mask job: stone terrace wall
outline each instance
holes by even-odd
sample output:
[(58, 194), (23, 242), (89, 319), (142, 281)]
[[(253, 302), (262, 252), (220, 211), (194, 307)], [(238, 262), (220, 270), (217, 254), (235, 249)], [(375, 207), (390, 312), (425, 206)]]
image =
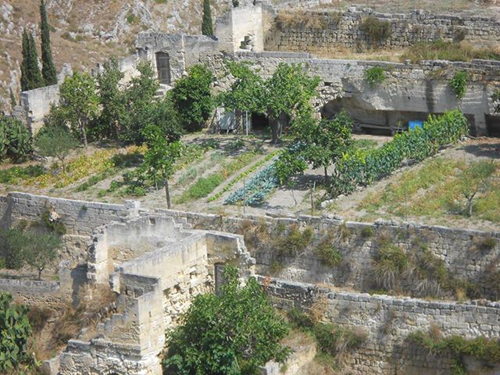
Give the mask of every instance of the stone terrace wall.
[[(415, 11), (409, 14), (392, 14), (378, 13), (368, 8), (358, 9), (353, 7), (344, 12), (327, 11), (289, 10), (281, 10), (284, 14), (281, 18), (279, 11), (275, 26), (267, 35), (265, 49), (271, 51), (306, 51), (318, 53), (331, 53), (332, 47), (342, 47), (358, 49), (365, 49), (374, 47), (395, 48), (406, 47), (422, 41), (432, 41), (440, 39), (446, 41), (466, 40), (477, 46), (485, 46), (497, 42), (500, 36), (500, 22), (492, 18), (476, 16), (448, 15), (436, 15), (420, 11)], [(391, 32), (388, 38), (379, 42), (371, 39), (360, 27), (363, 20), (370, 16), (390, 23)]]
[[(257, 262), (257, 274), (270, 274), (274, 263), (285, 267), (279, 272), (279, 277), (287, 280), (312, 283), (324, 283), (355, 288), (359, 290), (368, 290), (372, 288), (372, 271), (381, 236), (386, 237), (406, 252), (423, 243), (432, 254), (443, 261), (450, 273), (459, 278), (468, 280), (476, 285), (482, 293), (493, 298), (497, 292), (496, 286), (488, 282), (488, 275), (499, 270), (498, 260), (500, 256), (500, 232), (488, 232), (393, 222), (377, 221), (373, 224), (350, 222), (335, 219), (304, 216), (297, 218), (277, 218), (245, 216), (239, 218), (206, 214), (188, 213), (177, 211), (163, 211), (179, 220), (187, 220), (194, 228), (244, 234), (246, 243)], [(308, 227), (313, 230), (314, 238), (309, 248), (298, 256), (292, 257), (277, 256), (273, 244), (274, 238), (295, 225), (302, 230)], [(339, 267), (324, 266), (313, 249), (330, 233), (334, 234), (332, 242), (342, 255), (343, 261)], [(482, 249), (482, 243), (489, 238), (496, 239), (496, 246), (491, 250)], [(263, 236), (263, 241), (255, 246), (255, 229), (262, 230), (258, 235)], [(374, 234), (369, 236), (363, 235), (365, 228), (371, 229)], [(406, 285), (410, 289), (418, 293), (417, 285)]]
[[(451, 362), (449, 358), (429, 355), (418, 348), (413, 347), (406, 339), (409, 334), (418, 330), (427, 331), (433, 325), (437, 325), (445, 336), (458, 335), (467, 338), (483, 337), (500, 338), (500, 303), (487, 303), (483, 306), (475, 304), (463, 304), (364, 294), (330, 291), (311, 284), (294, 283), (275, 279), (265, 282), (268, 291), (277, 307), (288, 310), (294, 307), (309, 310), (316, 302), (316, 309), (322, 309), (325, 313), (325, 321), (332, 322), (341, 326), (363, 330), (368, 336), (367, 340), (360, 349), (345, 357), (345, 364), (352, 374), (423, 374), (448, 374)], [(468, 372), (472, 374), (498, 374), (499, 367), (488, 370), (483, 368), (478, 372)], [(264, 278), (260, 276), (260, 281), (264, 282)]]

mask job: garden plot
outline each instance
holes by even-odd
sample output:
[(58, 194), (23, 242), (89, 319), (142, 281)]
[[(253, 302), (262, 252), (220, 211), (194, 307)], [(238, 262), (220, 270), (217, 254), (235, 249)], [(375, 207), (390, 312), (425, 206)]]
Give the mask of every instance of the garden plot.
[[(500, 222), (500, 140), (492, 138), (482, 138), (468, 141), (442, 151), (436, 156), (420, 164), (403, 168), (392, 176), (369, 187), (338, 198), (327, 207), (327, 211), (352, 219), (370, 221), (380, 218), (422, 222), (429, 224), (435, 224), (483, 229), (497, 229)], [(467, 199), (464, 194), (464, 176), (480, 167), (480, 162), (494, 164), (493, 172), (479, 187), (477, 193), (472, 200), (472, 214), (469, 218)], [(469, 189), (473, 189), (474, 185), (470, 183)]]

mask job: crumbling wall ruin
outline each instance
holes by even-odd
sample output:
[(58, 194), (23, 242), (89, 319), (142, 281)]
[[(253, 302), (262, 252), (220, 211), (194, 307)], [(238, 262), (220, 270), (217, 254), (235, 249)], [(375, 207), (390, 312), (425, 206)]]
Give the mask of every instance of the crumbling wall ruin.
[[(281, 9), (278, 13), (274, 26), (267, 34), (265, 46), (265, 50), (282, 51), (304, 51), (323, 54), (331, 54), (333, 48), (349, 48), (357, 50), (371, 49), (375, 47), (384, 48), (402, 48), (421, 42), (426, 42), (438, 40), (449, 41), (459, 41), (464, 40), (478, 46), (487, 46), (498, 41), (500, 34), (500, 23), (494, 18), (470, 15), (437, 15), (420, 10), (405, 14), (397, 14), (379, 13), (367, 8), (350, 7), (345, 11), (319, 11), (299, 9)], [(390, 31), (387, 37), (380, 40), (375, 40), (360, 27), (369, 16), (382, 22), (388, 22)]]

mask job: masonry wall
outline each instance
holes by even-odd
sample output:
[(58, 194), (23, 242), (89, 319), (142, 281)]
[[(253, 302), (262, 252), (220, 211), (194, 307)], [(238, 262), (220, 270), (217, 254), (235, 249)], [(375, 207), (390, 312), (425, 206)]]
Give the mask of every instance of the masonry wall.
[(43, 125), (43, 118), (49, 113), (51, 105), (59, 103), (59, 84), (22, 92), (20, 99), (21, 104), (28, 128), (31, 130), (32, 135), (35, 135)]
[[(324, 283), (363, 290), (373, 290), (373, 271), (374, 259), (378, 251), (381, 238), (386, 238), (407, 253), (411, 251), (423, 251), (420, 246), (425, 246), (431, 254), (443, 261), (450, 274), (458, 278), (472, 282), (485, 297), (497, 298), (498, 288), (489, 282), (489, 276), (499, 270), (498, 258), (500, 254), (500, 233), (487, 232), (422, 225), (380, 221), (373, 224), (350, 222), (334, 219), (304, 216), (297, 218), (275, 218), (246, 216), (241, 218), (174, 211), (164, 211), (177, 219), (187, 219), (193, 228), (209, 230), (221, 230), (232, 233), (244, 234), (246, 245), (256, 259), (258, 274), (271, 274), (275, 272), (281, 278), (293, 281), (312, 283)], [(297, 256), (288, 256), (278, 255), (275, 246), (277, 238), (284, 237), (293, 226), (302, 231), (307, 228), (312, 229), (314, 235), (308, 247)], [(327, 240), (342, 254), (342, 264), (333, 267), (324, 265), (314, 250), (328, 235), (332, 238)], [(421, 290), (419, 285), (410, 284), (402, 286), (416, 295), (425, 294), (426, 290)], [(482, 249), (484, 241), (491, 238), (497, 242), (493, 249)], [(373, 234), (366, 236), (366, 229), (371, 230)]]
[[(275, 279), (266, 282), (266, 289), (277, 307), (288, 310), (294, 307), (308, 311), (314, 304), (316, 311), (324, 311), (324, 321), (367, 333), (367, 339), (361, 348), (344, 357), (343, 363), (349, 370), (350, 374), (424, 374), (450, 374), (451, 359), (445, 356), (433, 356), (410, 343), (407, 339), (409, 334), (416, 331), (428, 331), (431, 325), (437, 326), (445, 336), (457, 335), (467, 338), (485, 337), (495, 339), (500, 337), (500, 303), (487, 303), (481, 306), (476, 304), (463, 304), (364, 294), (330, 291), (311, 284), (294, 283)], [(468, 359), (470, 374), (497, 374), (500, 368), (496, 367), (489, 369), (479, 366)], [(260, 281), (265, 281), (261, 276)]]
[[(437, 15), (420, 11), (415, 11), (409, 14), (394, 14), (378, 13), (368, 8), (359, 9), (352, 7), (343, 12), (330, 11), (292, 10), (283, 9), (278, 12), (274, 29), (267, 34), (265, 50), (292, 51), (305, 51), (324, 54), (332, 54), (332, 48), (339, 47), (361, 50), (379, 47), (388, 48), (398, 48), (407, 47), (416, 43), (438, 40), (449, 41), (456, 41), (465, 40), (477, 46), (486, 46), (497, 42), (500, 35), (500, 23), (493, 18), (459, 15)], [(380, 41), (372, 39), (360, 26), (367, 17), (373, 17), (383, 22), (390, 22), (390, 36)]]

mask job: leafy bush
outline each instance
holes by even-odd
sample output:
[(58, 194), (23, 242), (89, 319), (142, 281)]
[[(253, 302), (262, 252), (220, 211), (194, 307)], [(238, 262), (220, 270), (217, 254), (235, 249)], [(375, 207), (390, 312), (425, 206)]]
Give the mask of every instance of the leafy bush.
[(480, 245), (482, 249), (486, 250), (490, 250), (494, 249), (498, 242), (495, 238), (491, 237), (487, 237), (482, 241)]
[(366, 239), (374, 236), (375, 232), (375, 230), (371, 227), (363, 227), (363, 228), (360, 233), (362, 238)]
[(423, 127), (397, 134), (392, 141), (385, 144), (381, 147), (373, 150), (354, 150), (345, 154), (342, 159), (336, 164), (334, 173), (329, 185), (329, 193), (334, 197), (352, 192), (359, 186), (366, 186), (389, 175), (400, 167), (405, 159), (420, 161), (438, 152), (440, 148), (456, 142), (462, 137), (468, 134), (468, 121), (460, 111), (456, 110), (440, 116), (429, 116)]
[(281, 345), (280, 341), (288, 332), (289, 327), (282, 317), (277, 314), (262, 288), (254, 278), (250, 278), (245, 286), (240, 285), (237, 268), (227, 266), (224, 272), (225, 282), (218, 292), (196, 296), (186, 313), (181, 316), (178, 328), (167, 334), (167, 343), (168, 349), (163, 360), (164, 374), (238, 374), (247, 375), (254, 374), (258, 367), (273, 359), (278, 362), (284, 362), (291, 350)]
[(390, 37), (391, 33), (391, 23), (388, 21), (382, 21), (375, 17), (369, 16), (363, 20), (359, 28), (362, 31), (369, 36), (372, 41), (380, 44), (381, 42)]
[(384, 82), (386, 78), (385, 73), (385, 69), (379, 66), (374, 66), (365, 70), (364, 78), (371, 88), (373, 88), (378, 85)]
[(187, 131), (199, 131), (211, 115), (214, 105), (211, 91), (211, 87), (213, 79), (213, 74), (205, 65), (195, 65), (188, 69), (188, 75), (177, 80), (174, 89), (170, 92), (174, 107), (179, 114), (183, 128)]
[(16, 162), (30, 154), (32, 151), (32, 141), (28, 130), (21, 121), (8, 116), (4, 116), (0, 114), (0, 162), (6, 157), (10, 157)]
[(457, 98), (457, 99), (461, 100), (464, 96), (466, 92), (467, 86), (467, 84), (469, 77), (468, 73), (465, 71), (460, 71), (456, 73), (455, 74), (449, 83), (452, 90), (455, 94)]
[(33, 359), (30, 355), (29, 346), (29, 340), (32, 334), (32, 329), (27, 314), (29, 309), (22, 305), (12, 304), (12, 295), (4, 293), (0, 293), (0, 371), (3, 373), (13, 373), (22, 366), (23, 370), (31, 368), (33, 364)]
[(408, 267), (410, 262), (408, 255), (401, 249), (389, 241), (384, 239), (379, 245), (378, 251), (375, 257), (374, 269), (373, 269), (376, 286), (385, 290), (394, 290), (398, 287), (401, 276)]
[(343, 328), (333, 324), (316, 324), (313, 329), (313, 332), (316, 338), (320, 350), (325, 353), (335, 358), (350, 350), (358, 348), (366, 341), (367, 337), (366, 333), (362, 331), (357, 331), (350, 329)]

